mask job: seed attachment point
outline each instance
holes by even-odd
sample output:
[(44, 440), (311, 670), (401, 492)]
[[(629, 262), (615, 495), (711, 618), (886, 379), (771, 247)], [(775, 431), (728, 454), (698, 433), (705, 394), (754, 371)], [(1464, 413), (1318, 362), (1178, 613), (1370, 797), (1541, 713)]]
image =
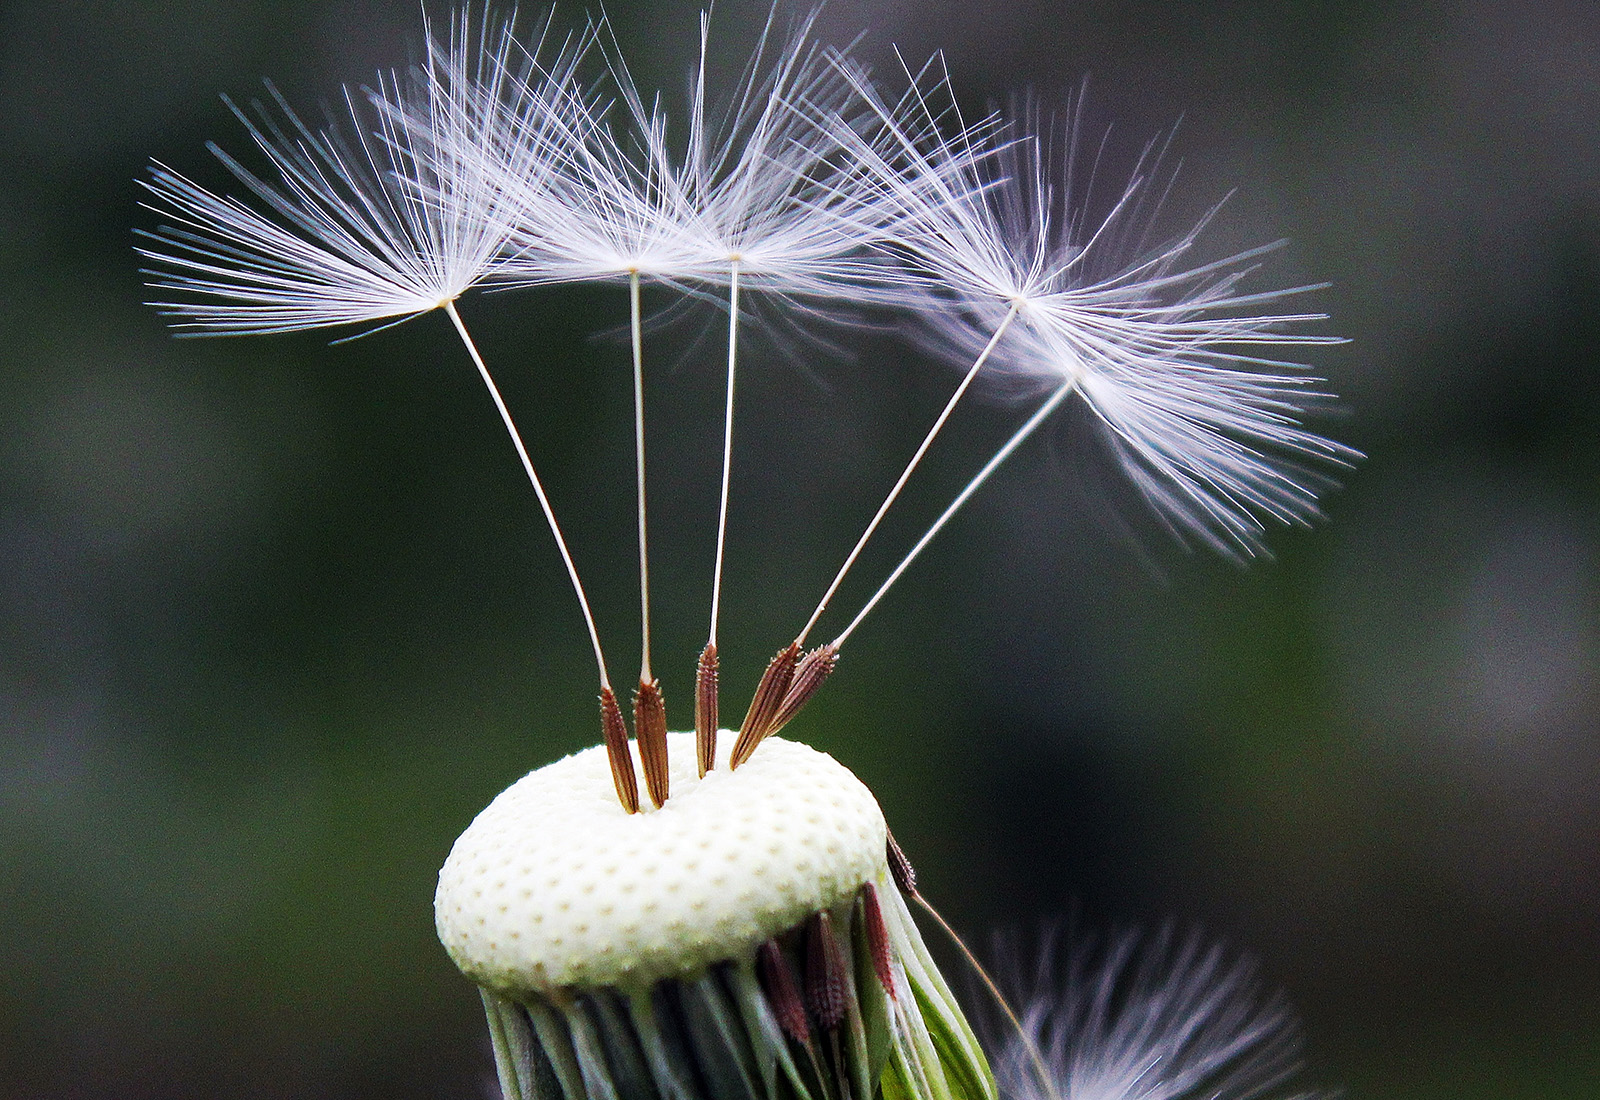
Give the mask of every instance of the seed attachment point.
[(602, 688), (599, 699), (600, 703), (603, 739), (618, 798), (625, 810), (630, 814), (639, 812), (638, 790), (625, 720), (612, 689), (608, 686)]
[(768, 736), (778, 732), (792, 719), (818, 689), (837, 666), (840, 647), (831, 643), (809, 651), (797, 664), (789, 686), (767, 732)]
[(634, 698), (635, 732), (648, 792), (653, 803), (659, 808), (667, 800), (669, 791), (668, 753), (665, 707), (657, 679), (647, 682), (641, 681)]
[(757, 958), (758, 972), (761, 984), (781, 1028), (790, 1039), (805, 1048), (810, 1049), (810, 1033), (804, 1003), (789, 963), (776, 940), (770, 939), (758, 948)]
[(793, 643), (774, 656), (764, 673), (746, 715), (730, 759), (730, 768), (736, 768), (748, 760), (760, 743), (773, 729), (773, 720), (780, 710), (789, 690), (799, 658), (799, 645)]
[(887, 859), (891, 875), (898, 889), (906, 896), (914, 899), (920, 897), (916, 884), (916, 873), (890, 831), (886, 835)]
[(863, 930), (875, 974), (884, 991), (891, 1001), (898, 1000), (892, 962), (892, 948), (877, 890), (873, 883), (869, 882), (862, 887), (861, 894)]
[(698, 659), (696, 675), (696, 705), (695, 718), (697, 761), (699, 774), (702, 778), (714, 767), (719, 719), (719, 659), (716, 644), (708, 642)]

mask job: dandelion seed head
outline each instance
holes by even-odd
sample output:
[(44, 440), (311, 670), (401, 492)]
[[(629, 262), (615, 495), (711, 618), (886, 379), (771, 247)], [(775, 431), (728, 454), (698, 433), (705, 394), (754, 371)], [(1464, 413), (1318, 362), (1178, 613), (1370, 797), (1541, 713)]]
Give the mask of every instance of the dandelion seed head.
[[(464, 972), (482, 985), (504, 1092), (546, 1091), (550, 1072), (568, 1097), (682, 1089), (682, 1082), (747, 1071), (726, 1060), (730, 1041), (762, 1062), (765, 1091), (807, 1090), (761, 982), (828, 1041), (821, 1060), (799, 1036), (822, 1094), (873, 1093), (872, 1072), (898, 1073), (899, 1092), (994, 1097), (983, 1053), (930, 959), (887, 868), (883, 815), (860, 782), (825, 756), (772, 739), (832, 671), (841, 646), (964, 502), (1068, 398), (1092, 413), (1126, 473), (1174, 531), (1241, 556), (1257, 551), (1264, 521), (1311, 518), (1327, 469), (1355, 456), (1300, 423), (1323, 394), (1281, 349), (1329, 342), (1307, 329), (1320, 315), (1278, 311), (1300, 288), (1245, 290), (1266, 247), (1203, 263), (1192, 259), (1203, 224), (1162, 245), (1147, 236), (1162, 197), (1159, 146), (1146, 146), (1127, 185), (1092, 215), (1096, 155), (1080, 187), (1076, 117), (1059, 133), (1033, 109), (966, 122), (937, 58), (891, 103), (862, 66), (811, 41), (815, 11), (779, 34), (775, 4), (741, 73), (724, 96), (710, 92), (708, 16), (682, 119), (637, 87), (603, 19), (556, 42), (547, 16), (526, 42), (505, 22), (459, 10), (416, 67), (345, 96), (341, 115), (315, 130), (279, 97), (238, 114), (268, 167), (262, 173), (212, 147), (248, 195), (221, 196), (157, 163), (144, 185), (168, 224), (143, 235), (161, 308), (193, 333), (260, 333), (400, 319), (444, 307), (510, 435), (572, 583), (596, 657), (603, 746), (529, 775), (468, 828), (441, 875), (436, 909), (441, 937)], [(805, 321), (862, 303), (918, 308), (924, 343), (971, 365), (804, 626), (768, 665), (735, 741), (718, 758), (718, 616), (732, 458), (742, 291)], [(466, 289), (580, 280), (628, 282), (634, 375), (642, 666), (631, 739), (577, 566), (507, 403), (453, 303)], [(999, 1048), (998, 1078), (1012, 1100), (1281, 1100), (1297, 1058), (1297, 1029), (1279, 1000), (1259, 994), (1249, 967), (1167, 932), (1142, 949), (1126, 938), (1042, 969), (1016, 1037)], [(665, 701), (651, 669), (644, 422), (643, 279), (729, 309), (721, 494), (708, 641), (696, 666), (696, 734), (667, 734)], [(802, 644), (979, 372), (1008, 383), (997, 391), (1042, 399), (833, 640), (806, 653)], [(662, 981), (669, 1007), (692, 995), (714, 1024), (703, 1053), (666, 1042), (654, 1019)], [(804, 804), (775, 814), (761, 775)], [(804, 958), (805, 1000), (793, 994), (791, 964)], [(860, 1039), (862, 1020), (878, 1020), (877, 1053)], [(581, 71), (594, 56), (607, 75), (593, 83)], [(640, 804), (635, 750), (652, 807)], [(874, 974), (851, 977), (870, 949)]]

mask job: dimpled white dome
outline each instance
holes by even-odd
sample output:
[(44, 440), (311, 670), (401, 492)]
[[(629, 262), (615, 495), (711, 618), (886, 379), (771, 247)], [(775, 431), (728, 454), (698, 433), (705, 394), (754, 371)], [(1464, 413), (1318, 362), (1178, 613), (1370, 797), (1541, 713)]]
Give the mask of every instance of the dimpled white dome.
[(440, 874), (434, 909), (439, 937), (461, 971), (481, 985), (511, 995), (570, 987), (641, 988), (663, 978), (694, 975), (715, 961), (746, 955), (767, 938), (846, 898), (885, 869), (886, 824), (871, 791), (832, 757), (801, 744), (770, 736), (740, 769), (729, 771), (726, 756), (735, 736), (724, 730), (718, 764), (703, 780), (697, 777), (693, 734), (670, 734), (671, 794), (664, 806), (629, 815), (618, 802), (603, 747), (594, 747), (534, 771), (499, 795), (457, 840)]

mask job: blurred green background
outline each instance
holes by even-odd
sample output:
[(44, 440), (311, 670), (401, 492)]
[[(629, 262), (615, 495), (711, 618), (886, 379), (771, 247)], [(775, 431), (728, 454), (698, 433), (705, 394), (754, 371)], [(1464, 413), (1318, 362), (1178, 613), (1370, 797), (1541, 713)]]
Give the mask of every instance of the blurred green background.
[[(969, 108), (1028, 86), (1051, 98), (1090, 82), (1085, 124), (1112, 178), (1181, 117), (1169, 163), (1182, 166), (1160, 227), (1171, 234), (1232, 191), (1204, 246), (1207, 257), (1286, 236), (1258, 286), (1331, 280), (1315, 299), (1351, 343), (1314, 354), (1349, 414), (1324, 426), (1371, 456), (1326, 503), (1330, 524), (1270, 536), (1276, 559), (1245, 570), (1170, 545), (1071, 425), (1022, 451), (856, 636), (836, 677), (790, 731), (835, 754), (872, 785), (933, 898), (970, 934), (1056, 922), (1201, 926), (1256, 956), (1306, 1016), (1312, 1079), (1360, 1099), (1594, 1097), (1600, 1090), (1600, 12), (1592, 2), (934, 2), (834, 3), (822, 33), (884, 66), (942, 47)], [(415, 55), (420, 23), (414, 2), (45, 2), (0, 8), (0, 737), (0, 1097), (459, 1097), (487, 1095), (492, 1074), (477, 996), (433, 940), (430, 903), (436, 867), (471, 816), (518, 774), (596, 739), (590, 660), (575, 607), (522, 475), (467, 361), (439, 316), (333, 348), (326, 336), (176, 342), (143, 299), (130, 229), (154, 224), (134, 185), (149, 157), (223, 186), (204, 140), (245, 146), (217, 93), (249, 98), (268, 76), (306, 108)], [(751, 344), (744, 375), (722, 651), (730, 712), (807, 611), (955, 378), (884, 334), (847, 335), (854, 358)], [(636, 660), (628, 374), (619, 291), (595, 288), (472, 298), (462, 306), (524, 423), (595, 600), (616, 671)], [(685, 726), (708, 598), (718, 439), (717, 340), (689, 324), (652, 345), (651, 409), (658, 658), (674, 726)], [(841, 600), (859, 601), (1018, 413), (973, 406)], [(608, 5), (642, 84), (680, 93), (697, 31), (692, 3)], [(765, 6), (725, 3), (715, 30), (736, 62)]]

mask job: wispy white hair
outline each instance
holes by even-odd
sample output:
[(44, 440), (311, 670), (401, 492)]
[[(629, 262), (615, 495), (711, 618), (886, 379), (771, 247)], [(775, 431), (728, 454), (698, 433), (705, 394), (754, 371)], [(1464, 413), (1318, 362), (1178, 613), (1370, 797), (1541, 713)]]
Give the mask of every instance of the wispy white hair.
[[(345, 118), (313, 130), (269, 84), (272, 108), (255, 102), (253, 116), (229, 102), (267, 162), (269, 173), (260, 175), (213, 144), (210, 149), (250, 191), (255, 201), (217, 194), (158, 163), (152, 166), (147, 206), (169, 219), (138, 250), (156, 266), (147, 272), (152, 287), (174, 295), (154, 303), (194, 334), (266, 333), (407, 317), (451, 302), (498, 264), (517, 212), (503, 192), (501, 168), (486, 155), (485, 136), (497, 122), (482, 106), (499, 101), (516, 45), (511, 24), (487, 22), (475, 28), (465, 12), (453, 19), (448, 42), (428, 34), (424, 61), (405, 77), (383, 77), (376, 88), (344, 93)], [(567, 45), (534, 88), (549, 103), (560, 103), (581, 49)], [(540, 164), (561, 155), (545, 130)]]
[(1164, 196), (1159, 145), (1146, 145), (1128, 181), (1094, 214), (1098, 153), (1080, 164), (1077, 110), (1059, 127), (1031, 105), (1009, 122), (996, 116), (965, 126), (936, 63), (913, 75), (908, 92), (895, 104), (882, 99), (859, 69), (844, 68), (897, 144), (857, 142), (858, 156), (879, 161), (877, 173), (898, 213), (894, 250), (928, 281), (919, 333), (934, 352), (965, 368), (1008, 325), (985, 367), (980, 392), (1081, 400), (1101, 423), (1122, 468), (1172, 531), (1239, 558), (1260, 552), (1265, 518), (1302, 523), (1317, 515), (1317, 495), (1333, 483), (1324, 470), (1350, 464), (1359, 454), (1302, 426), (1304, 414), (1329, 400), (1303, 365), (1285, 356), (1285, 348), (1341, 342), (1306, 327), (1326, 319), (1321, 313), (1279, 311), (1276, 304), (1317, 286), (1248, 290), (1243, 285), (1280, 241), (1215, 260), (1193, 260), (1197, 242), (1216, 209), (1175, 239), (1152, 246), (1150, 223)]
[(710, 87), (710, 16), (702, 14), (699, 59), (690, 76), (686, 108), (675, 132), (661, 96), (643, 93), (613, 42), (608, 49), (609, 75), (617, 102), (586, 135), (569, 174), (554, 187), (510, 184), (523, 206), (522, 226), (513, 239), (520, 252), (499, 272), (499, 278), (526, 283), (579, 279), (616, 279), (636, 271), (691, 290), (728, 284), (735, 264), (742, 288), (810, 299), (870, 296), (899, 273), (869, 248), (888, 221), (881, 189), (843, 155), (835, 125), (853, 125), (866, 110), (853, 86), (812, 38), (815, 10), (780, 34), (776, 4), (767, 15), (752, 53), (732, 87), (720, 96)]
[(1043, 1059), (1054, 1092), (1046, 1090), (1026, 1044), (1013, 1030), (994, 1043), (993, 1067), (1004, 1100), (1327, 1100), (1293, 1085), (1302, 1063), (1299, 1023), (1281, 995), (1263, 991), (1254, 965), (1195, 935), (1180, 936), (1167, 928), (1151, 937), (1125, 933), (1102, 942), (1086, 941), (1063, 945), (1048, 938), (1033, 967), (1019, 978), (1022, 1026)]
[[(1351, 464), (1359, 453), (1302, 426), (1306, 409), (1329, 398), (1293, 363), (1271, 364), (1261, 357), (1228, 356), (1226, 343), (1255, 344), (1273, 339), (1249, 317), (1232, 326), (1195, 316), (1206, 304), (1191, 298), (1168, 307), (1128, 307), (1147, 315), (1143, 321), (1094, 309), (1076, 320), (1014, 325), (992, 354), (997, 372), (1010, 372), (1038, 388), (1053, 387), (1047, 402), (1082, 401), (1100, 427), (1118, 465), (1163, 522), (1183, 541), (1195, 540), (1233, 558), (1260, 554), (1266, 519), (1303, 524), (1318, 516), (1317, 495), (1334, 484), (1324, 468)], [(969, 360), (992, 334), (1000, 316), (993, 306), (968, 306), (930, 314), (924, 322), (956, 361)]]

